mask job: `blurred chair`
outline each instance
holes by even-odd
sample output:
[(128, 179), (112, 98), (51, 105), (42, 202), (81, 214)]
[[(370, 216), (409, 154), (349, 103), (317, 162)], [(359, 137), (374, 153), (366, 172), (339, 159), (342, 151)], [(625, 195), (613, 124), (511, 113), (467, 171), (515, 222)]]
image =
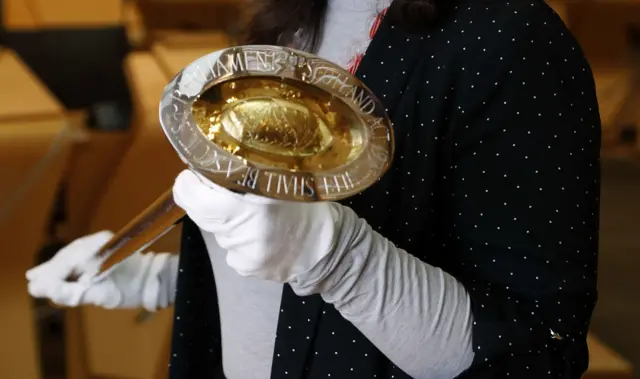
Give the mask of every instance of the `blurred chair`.
[(9, 30), (77, 28), (114, 26), (120, 24), (122, 13), (122, 0), (94, 0), (90, 1), (78, 0), (58, 0), (54, 1), (44, 0), (3, 0), (4, 26)]
[(141, 12), (144, 27), (148, 34), (150, 43), (156, 42), (155, 32), (175, 31), (179, 30), (193, 32), (222, 31), (227, 34), (234, 35), (238, 32), (243, 14), (248, 4), (248, 0), (183, 0), (177, 1), (155, 0), (135, 0)]
[(567, 11), (570, 15), (570, 27), (580, 43), (590, 63), (596, 70), (603, 69), (629, 69), (629, 49), (627, 35), (628, 26), (640, 21), (640, 1), (636, 0), (580, 0), (580, 1), (566, 1)]
[(131, 44), (136, 49), (147, 50), (155, 43), (168, 34), (183, 33), (201, 34), (205, 35), (211, 32), (216, 33), (222, 32), (228, 36), (227, 38), (235, 41), (241, 30), (242, 26), (246, 21), (249, 0), (182, 0), (178, 1), (156, 0), (123, 0), (123, 22), (126, 27), (128, 37)]
[(129, 43), (134, 49), (139, 49), (143, 48), (148, 38), (148, 33), (144, 26), (144, 19), (137, 2), (132, 0), (123, 0), (123, 23), (125, 27)]
[[(21, 58), (40, 79), (56, 96), (67, 109), (87, 109), (91, 111), (105, 105), (116, 105), (121, 108), (122, 118), (127, 118), (130, 106), (130, 94), (122, 69), (124, 59), (129, 51), (127, 37), (123, 27), (105, 27), (103, 28), (73, 29), (58, 29), (8, 30), (4, 37), (6, 46), (17, 52)], [(120, 126), (108, 126), (112, 129), (126, 129), (128, 123), (122, 121)]]
[(17, 53), (21, 58), (40, 79), (56, 96), (67, 109), (79, 109), (88, 110), (90, 114), (98, 116), (108, 113), (119, 113), (119, 121), (106, 126), (102, 120), (97, 120), (95, 128), (126, 129), (130, 102), (130, 96), (122, 70), (123, 60), (130, 50), (123, 22), (123, 13), (122, 0), (95, 0), (91, 1), (73, 0), (3, 0), (0, 4), (3, 9), (3, 44)]
[[(132, 139), (120, 162), (110, 175), (98, 202), (94, 203), (95, 211), (89, 223), (89, 232), (107, 229), (116, 231), (149, 205), (163, 192), (171, 186), (175, 177), (184, 166), (167, 140), (158, 123), (158, 105), (162, 91), (169, 79), (165, 75), (152, 55), (147, 53), (132, 53), (126, 60), (125, 69), (134, 100), (134, 117), (131, 130)], [(156, 367), (156, 361), (170, 325), (171, 311), (160, 312), (152, 321), (142, 324), (136, 322), (136, 310), (116, 310), (110, 311), (88, 307), (69, 311), (67, 326), (76, 348), (70, 348), (69, 363), (77, 379), (86, 379), (88, 374), (109, 377), (121, 377), (147, 379)], [(178, 252), (177, 233), (172, 233), (153, 247), (157, 250)], [(82, 351), (85, 357), (77, 356)], [(72, 330), (80, 324), (80, 329)]]
[(124, 157), (133, 139), (131, 131), (107, 131), (92, 129), (87, 124), (87, 115), (83, 112), (74, 112), (69, 114), (70, 120), (77, 130), (83, 131), (84, 138), (82, 142), (74, 144), (70, 157), (64, 184), (64, 220), (57, 226), (56, 235), (59, 241), (70, 241), (90, 232), (91, 228), (90, 224), (97, 211), (97, 206), (104, 195), (113, 174)]
[(615, 155), (627, 156), (640, 154), (640, 113), (637, 109), (640, 98), (640, 0), (577, 0), (573, 1), (555, 0), (548, 0), (550, 4), (562, 17), (578, 40), (594, 72), (600, 105), (603, 134), (603, 149), (608, 156)]
[(631, 70), (627, 69), (600, 69), (594, 73), (599, 104), (599, 109), (603, 127), (602, 140), (603, 147), (610, 148), (614, 148), (619, 142), (619, 133), (617, 119), (621, 113), (630, 93), (633, 91), (631, 78), (632, 76)]
[[(186, 64), (217, 47), (179, 49), (178, 53), (171, 49), (154, 49), (154, 53), (134, 52), (126, 60), (126, 71), (134, 102), (134, 119), (132, 125), (132, 140), (116, 169), (112, 173), (90, 223), (89, 232), (105, 229), (117, 230), (152, 203), (158, 196), (172, 186), (175, 176), (185, 167), (169, 143), (160, 127), (158, 119), (158, 106), (163, 89), (173, 75)], [(70, 312), (67, 324), (76, 347), (71, 349), (70, 362), (78, 376), (72, 379), (87, 379), (81, 375), (98, 375), (104, 377), (125, 377), (133, 379), (151, 379), (168, 357), (167, 347), (170, 330), (172, 310), (160, 311), (152, 320), (142, 323), (137, 322), (138, 311), (120, 310), (110, 311), (89, 307)], [(179, 230), (175, 230), (156, 243), (151, 250), (178, 252)]]
[(547, 0), (548, 3), (562, 19), (565, 23), (565, 24), (570, 25), (570, 14), (569, 9), (570, 5), (568, 5), (566, 0)]
[(582, 379), (634, 379), (634, 374), (632, 365), (600, 340), (596, 335), (589, 334), (587, 338), (588, 342), (590, 360), (589, 369)]
[(151, 51), (158, 62), (160, 67), (168, 78), (175, 76), (180, 70), (188, 65), (198, 58), (220, 49), (230, 46), (231, 42), (226, 34), (219, 31), (211, 31), (203, 33), (175, 32), (158, 33), (156, 42), (151, 46)]
[(36, 263), (38, 251), (47, 240), (48, 227), (58, 189), (76, 133), (68, 126), (63, 108), (59, 103), (12, 51), (0, 51), (0, 81), (3, 89), (0, 94), (0, 240), (4, 243), (0, 252), (0, 301), (4, 310), (0, 314), (0, 333), (5, 341), (11, 341), (0, 345), (0, 378), (41, 379), (37, 337), (35, 330), (36, 322), (32, 301), (27, 292), (25, 272)]

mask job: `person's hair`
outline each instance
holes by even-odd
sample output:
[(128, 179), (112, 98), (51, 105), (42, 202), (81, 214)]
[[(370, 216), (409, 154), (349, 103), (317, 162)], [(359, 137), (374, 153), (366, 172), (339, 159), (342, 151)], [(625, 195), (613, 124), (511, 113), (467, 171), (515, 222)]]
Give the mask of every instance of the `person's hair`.
[[(313, 52), (317, 50), (321, 37), (325, 14), (328, 6), (328, 0), (254, 0), (254, 6), (251, 19), (245, 32), (244, 43), (249, 44), (290, 46), (302, 50)], [(387, 13), (387, 17), (410, 32), (414, 33), (426, 30), (437, 16), (444, 3), (452, 4), (455, 0), (394, 0)]]

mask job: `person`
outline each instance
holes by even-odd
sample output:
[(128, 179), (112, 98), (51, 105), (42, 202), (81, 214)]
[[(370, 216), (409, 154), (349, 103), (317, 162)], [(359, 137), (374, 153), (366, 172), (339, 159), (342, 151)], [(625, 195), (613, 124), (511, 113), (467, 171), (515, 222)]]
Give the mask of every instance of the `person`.
[(180, 255), (136, 254), (99, 284), (88, 286), (63, 281), (72, 269), (91, 276), (92, 254), (110, 237), (107, 231), (79, 239), (27, 274), (30, 294), (70, 306), (93, 304), (108, 308), (145, 306), (148, 310), (175, 305), (169, 373), (171, 378), (283, 379), (370, 378), (579, 379), (588, 366), (587, 330), (596, 301), (598, 238), (600, 122), (592, 72), (580, 46), (559, 17), (543, 0), (261, 0), (245, 43), (286, 45), (309, 51), (349, 68), (380, 98), (394, 125), (396, 149), (392, 168), (371, 188), (342, 202), (294, 203), (232, 193), (186, 170), (177, 177), (173, 190), (176, 203), (187, 212)]

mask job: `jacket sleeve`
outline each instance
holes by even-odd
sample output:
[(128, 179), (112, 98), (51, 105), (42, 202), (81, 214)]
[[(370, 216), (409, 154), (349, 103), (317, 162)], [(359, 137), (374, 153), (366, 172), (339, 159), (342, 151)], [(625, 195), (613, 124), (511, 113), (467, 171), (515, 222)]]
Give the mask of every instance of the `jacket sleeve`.
[(475, 356), (469, 375), (476, 369), (495, 371), (495, 378), (526, 378), (533, 377), (578, 378), (587, 368), (586, 334), (596, 299), (596, 273), (598, 246), (600, 121), (592, 74), (580, 48), (560, 21), (542, 14), (544, 10), (533, 10), (522, 15), (517, 26), (496, 26), (494, 32), (503, 36), (491, 46), (483, 44), (469, 51), (456, 86), (455, 104), (446, 142), (450, 150), (451, 168), (449, 182), (453, 210), (450, 221), (455, 267), (443, 267), (464, 284), (470, 296), (474, 318), (473, 337)]

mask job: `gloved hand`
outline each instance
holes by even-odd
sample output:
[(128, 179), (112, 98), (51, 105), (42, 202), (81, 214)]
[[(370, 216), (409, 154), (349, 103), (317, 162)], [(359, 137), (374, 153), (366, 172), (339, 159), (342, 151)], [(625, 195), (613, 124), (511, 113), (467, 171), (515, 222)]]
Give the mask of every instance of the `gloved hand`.
[(283, 283), (292, 281), (295, 277), (311, 269), (326, 256), (334, 252), (339, 244), (338, 238), (345, 218), (344, 213), (353, 211), (336, 203), (325, 202), (303, 203), (275, 200), (250, 194), (236, 194), (217, 185), (195, 173), (185, 170), (177, 177), (173, 188), (174, 200), (201, 229), (214, 234), (219, 246), (228, 251), (226, 259), (229, 266), (240, 274)]
[[(94, 254), (114, 235), (110, 232), (104, 231), (79, 238), (60, 250), (51, 260), (27, 271), (28, 290), (31, 295), (38, 298), (47, 298), (56, 304), (69, 307), (84, 305), (94, 305), (109, 309), (118, 308), (134, 308), (143, 307), (149, 311), (154, 311), (158, 308), (167, 307), (173, 300), (174, 290), (177, 273), (177, 258), (168, 254), (137, 253), (113, 268), (104, 278), (96, 279), (101, 262)], [(72, 274), (81, 278), (71, 283), (65, 280)]]

